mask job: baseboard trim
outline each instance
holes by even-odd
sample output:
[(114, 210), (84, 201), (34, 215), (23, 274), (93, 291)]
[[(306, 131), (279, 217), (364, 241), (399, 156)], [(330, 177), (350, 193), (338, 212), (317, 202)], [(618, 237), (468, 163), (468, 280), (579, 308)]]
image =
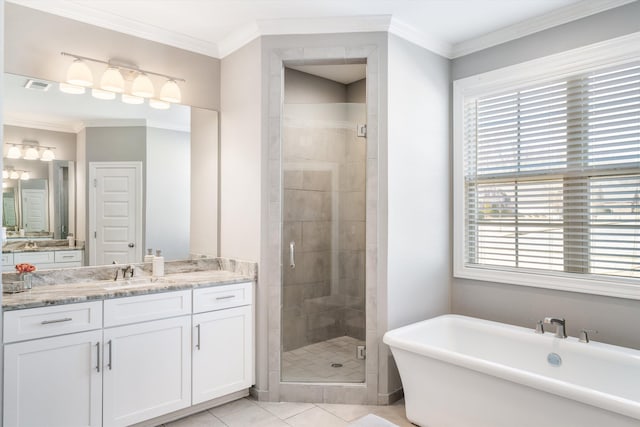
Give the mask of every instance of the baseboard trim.
[(378, 394), (378, 405), (390, 405), (400, 400), (404, 397), (404, 392), (403, 388), (400, 388), (388, 394)]

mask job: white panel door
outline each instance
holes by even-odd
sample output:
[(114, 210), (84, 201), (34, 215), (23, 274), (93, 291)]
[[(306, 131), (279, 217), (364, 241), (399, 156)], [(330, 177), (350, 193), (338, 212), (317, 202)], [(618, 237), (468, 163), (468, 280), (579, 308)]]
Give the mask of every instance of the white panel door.
[(102, 415), (102, 375), (99, 359), (99, 344), (102, 339), (102, 330), (70, 334), (53, 338), (46, 338), (4, 345), (4, 426), (39, 427), (100, 426)]
[(193, 316), (193, 404), (199, 403), (248, 388), (252, 385), (253, 372), (252, 331), (252, 309), (251, 305), (198, 314)]
[(91, 162), (90, 167), (90, 231), (91, 235), (90, 260), (91, 265), (99, 265), (115, 263), (129, 263), (142, 261), (142, 170), (140, 162)]
[(21, 189), (22, 199), (22, 221), (23, 227), (27, 232), (38, 231), (44, 231), (48, 230), (48, 220), (47, 213), (48, 209), (47, 200), (47, 190), (43, 189)]
[(191, 402), (190, 378), (191, 374), (191, 355), (190, 316), (179, 317), (104, 329), (103, 427), (126, 426), (190, 406)]

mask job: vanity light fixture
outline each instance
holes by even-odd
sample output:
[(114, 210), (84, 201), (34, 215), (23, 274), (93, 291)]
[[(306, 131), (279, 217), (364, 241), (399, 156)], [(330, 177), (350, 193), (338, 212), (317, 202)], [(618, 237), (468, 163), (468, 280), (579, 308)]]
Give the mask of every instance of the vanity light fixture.
[(87, 64), (79, 57), (72, 62), (67, 71), (66, 82), (73, 85), (85, 87), (91, 87), (93, 84), (93, 76), (91, 71)]
[(9, 171), (5, 169), (3, 169), (2, 174), (3, 179), (8, 179), (9, 177)]
[(20, 175), (20, 180), (21, 180), (25, 181), (30, 179), (30, 175), (29, 172), (25, 171), (23, 171)]
[(12, 170), (9, 175), (9, 179), (15, 180), (19, 179), (20, 175), (17, 170)]
[(39, 158), (39, 154), (38, 150), (35, 147), (31, 146), (26, 149), (24, 156), (24, 160), (38, 160)]
[(18, 159), (22, 157), (22, 153), (20, 149), (14, 143), (9, 149), (6, 157), (10, 159)]
[(47, 147), (43, 153), (40, 159), (42, 161), (49, 162), (55, 160), (55, 155), (52, 150), (52, 148)]
[(124, 79), (120, 71), (115, 67), (111, 66), (106, 69), (102, 77), (100, 84), (100, 88), (104, 90), (116, 93), (120, 93), (124, 92), (125, 84)]
[[(67, 73), (67, 86), (60, 85), (60, 89), (64, 92), (73, 93), (81, 93), (79, 88), (88, 87), (93, 87), (93, 77), (86, 62), (93, 62), (108, 65), (101, 77), (99, 87), (93, 89), (115, 93), (121, 93), (123, 102), (133, 104), (141, 104), (145, 98), (153, 99), (156, 93), (153, 82), (149, 76), (157, 76), (166, 79), (156, 100), (166, 103), (181, 103), (181, 92), (177, 82), (186, 82), (183, 79), (147, 70), (141, 69), (134, 65), (117, 62), (113, 60), (106, 61), (87, 57), (61, 51), (62, 56), (70, 56), (74, 59)], [(98, 92), (92, 92), (93, 95), (102, 99), (114, 99)], [(127, 94), (125, 90), (126, 81), (131, 81), (131, 91)], [(167, 109), (167, 105), (154, 102), (156, 108)]]
[(171, 103), (181, 103), (181, 93), (179, 88), (175, 80), (168, 80), (162, 87), (160, 93), (159, 99)]

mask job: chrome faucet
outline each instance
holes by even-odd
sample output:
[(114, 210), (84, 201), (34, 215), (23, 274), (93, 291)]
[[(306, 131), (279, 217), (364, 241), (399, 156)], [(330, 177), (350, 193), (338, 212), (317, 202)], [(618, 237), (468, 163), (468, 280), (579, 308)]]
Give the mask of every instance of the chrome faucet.
[(567, 338), (566, 332), (565, 327), (566, 329), (566, 322), (564, 318), (554, 317), (546, 317), (544, 320), (544, 324), (548, 324), (556, 326), (555, 336), (558, 338)]
[[(117, 267), (115, 271), (115, 274), (114, 281), (117, 281), (119, 274), (120, 271), (122, 271), (122, 278), (125, 279), (127, 278), (127, 273), (129, 273), (129, 278), (133, 278), (135, 269), (133, 265), (128, 265), (122, 268)], [(116, 261), (112, 261), (114, 262), (111, 264), (117, 265)]]

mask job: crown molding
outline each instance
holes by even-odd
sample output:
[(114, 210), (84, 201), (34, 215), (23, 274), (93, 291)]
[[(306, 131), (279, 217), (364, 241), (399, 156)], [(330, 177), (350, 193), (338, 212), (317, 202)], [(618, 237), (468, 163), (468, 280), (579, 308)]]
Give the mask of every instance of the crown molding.
[(62, 6), (58, 2), (50, 3), (45, 1), (31, 0), (25, 0), (15, 1), (7, 0), (7, 2), (16, 4), (100, 27), (181, 49), (217, 58), (219, 54), (217, 44), (151, 25), (132, 19), (100, 10), (90, 6), (90, 2), (68, 1)]
[(453, 45), (433, 37), (396, 18), (392, 18), (388, 32), (393, 34), (437, 54), (451, 59), (453, 52)]
[(555, 10), (539, 16), (525, 20), (520, 22), (469, 40), (454, 44), (450, 59), (460, 57), (507, 42), (547, 29), (573, 21), (598, 13), (634, 2), (635, 0), (601, 0), (597, 1), (581, 1)]
[(71, 123), (66, 121), (60, 122), (49, 120), (38, 120), (6, 112), (3, 116), (3, 123), (4, 125), (52, 131), (70, 133), (76, 133), (83, 127), (81, 122), (79, 121)]

